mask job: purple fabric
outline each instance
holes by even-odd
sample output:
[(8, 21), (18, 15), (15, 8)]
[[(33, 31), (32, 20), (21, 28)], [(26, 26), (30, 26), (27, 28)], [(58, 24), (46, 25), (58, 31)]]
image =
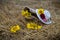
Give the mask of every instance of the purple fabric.
[(41, 14), (40, 16), (45, 22), (46, 20), (45, 15), (43, 14)]

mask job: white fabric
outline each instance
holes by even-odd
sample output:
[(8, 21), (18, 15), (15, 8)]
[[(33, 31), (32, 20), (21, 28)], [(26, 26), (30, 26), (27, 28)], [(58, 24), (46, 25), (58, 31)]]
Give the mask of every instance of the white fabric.
[(51, 22), (50, 18), (51, 16), (49, 12), (50, 11), (45, 10), (44, 12), (45, 16), (48, 21), (47, 22), (43, 21), (38, 13), (38, 9), (36, 9), (36, 13), (40, 21), (44, 23), (45, 24), (50, 24)]
[(44, 10), (44, 13), (47, 20), (50, 18), (51, 18), (51, 16), (49, 12), (50, 11)]

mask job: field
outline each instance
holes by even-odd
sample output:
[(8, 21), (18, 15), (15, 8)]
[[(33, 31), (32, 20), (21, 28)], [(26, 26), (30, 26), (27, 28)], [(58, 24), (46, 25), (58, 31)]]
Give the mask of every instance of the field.
[[(0, 40), (59, 40), (60, 38), (60, 0), (54, 1), (56, 0), (0, 0)], [(49, 10), (51, 14), (51, 17), (52, 23), (48, 25), (46, 25), (39, 21), (40, 20), (35, 17), (34, 16), (34, 20), (26, 20), (21, 14), (21, 10), (23, 10), (25, 6), (27, 6), (35, 9), (42, 8)], [(26, 28), (26, 24), (30, 21), (32, 21), (38, 24), (43, 26), (42, 29), (38, 30), (30, 30)], [(10, 27), (14, 25), (16, 25), (17, 24), (21, 26), (21, 30), (20, 30), (16, 33), (11, 33), (10, 31)]]

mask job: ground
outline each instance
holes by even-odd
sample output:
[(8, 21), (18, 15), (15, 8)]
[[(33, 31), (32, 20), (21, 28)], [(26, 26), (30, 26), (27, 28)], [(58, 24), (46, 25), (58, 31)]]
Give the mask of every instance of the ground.
[[(60, 8), (59, 3), (60, 5), (60, 0), (54, 1), (56, 0), (0, 0), (0, 40), (59, 40), (60, 38)], [(25, 19), (21, 14), (21, 9), (22, 11), (25, 6), (27, 6), (35, 9), (42, 8), (49, 10), (51, 14), (51, 17), (52, 23), (48, 25), (46, 25), (40, 22), (38, 18), (37, 20), (36, 17), (34, 18), (33, 22), (38, 23), (36, 24), (42, 25), (42, 29), (38, 30), (30, 30), (26, 28), (26, 24), (30, 21), (33, 21), (31, 20), (27, 20), (29, 21), (25, 20)], [(21, 30), (20, 30), (16, 33), (11, 33), (10, 31), (10, 27), (14, 25), (16, 25), (17, 24), (21, 26)]]

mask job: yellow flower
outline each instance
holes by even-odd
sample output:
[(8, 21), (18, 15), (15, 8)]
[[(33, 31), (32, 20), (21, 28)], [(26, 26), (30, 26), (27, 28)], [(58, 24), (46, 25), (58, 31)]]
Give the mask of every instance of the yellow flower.
[(40, 29), (43, 27), (41, 26), (40, 26), (35, 23), (34, 23), (30, 22), (32, 23), (27, 23), (27, 28), (30, 29), (36, 29), (34, 30)]
[(26, 11), (22, 10), (22, 15), (26, 18), (27, 18), (31, 17), (31, 13), (27, 12), (29, 11), (27, 9)]
[(20, 31), (20, 26), (18, 25), (14, 26), (12, 26), (10, 30), (11, 32), (16, 33), (19, 29)]
[(29, 22), (27, 25), (27, 28), (31, 28), (29, 29), (33, 28)]
[(40, 14), (44, 14), (44, 9), (38, 9), (38, 13)]

